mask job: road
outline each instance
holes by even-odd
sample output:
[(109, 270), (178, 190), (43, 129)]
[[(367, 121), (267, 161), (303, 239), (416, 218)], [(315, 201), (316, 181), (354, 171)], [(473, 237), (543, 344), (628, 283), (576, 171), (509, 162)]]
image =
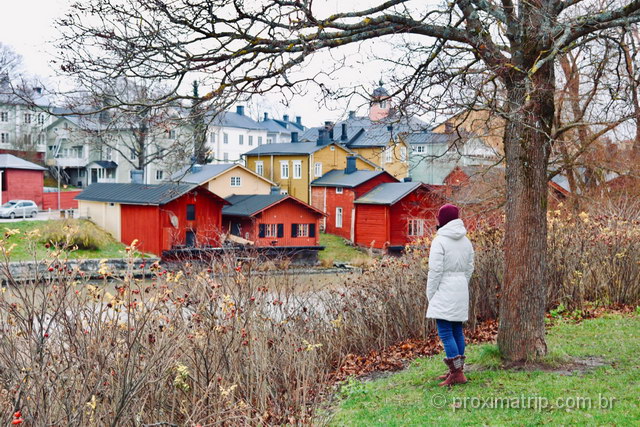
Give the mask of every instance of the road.
[[(60, 211), (56, 210), (49, 211), (40, 211), (36, 216), (32, 218), (26, 217), (27, 218), (17, 217), (14, 219), (0, 218), (0, 223), (8, 223), (22, 221), (44, 221), (52, 219), (60, 219), (61, 217)], [(73, 218), (77, 218), (77, 210), (74, 210)]]

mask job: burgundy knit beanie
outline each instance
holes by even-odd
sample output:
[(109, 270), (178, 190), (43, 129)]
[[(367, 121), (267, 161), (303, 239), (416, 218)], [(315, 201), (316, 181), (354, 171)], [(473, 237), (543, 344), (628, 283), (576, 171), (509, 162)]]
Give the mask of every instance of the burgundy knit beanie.
[(444, 226), (451, 221), (459, 218), (459, 210), (457, 206), (450, 204), (444, 204), (439, 210), (437, 216), (438, 222), (440, 227)]

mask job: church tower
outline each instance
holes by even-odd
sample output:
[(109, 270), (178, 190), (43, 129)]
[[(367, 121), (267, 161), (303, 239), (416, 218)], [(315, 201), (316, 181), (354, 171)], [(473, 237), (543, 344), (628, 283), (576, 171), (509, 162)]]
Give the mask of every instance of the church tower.
[(378, 121), (384, 119), (389, 115), (391, 108), (391, 100), (388, 92), (383, 86), (382, 80), (379, 80), (379, 86), (373, 92), (368, 115), (370, 120), (374, 121)]

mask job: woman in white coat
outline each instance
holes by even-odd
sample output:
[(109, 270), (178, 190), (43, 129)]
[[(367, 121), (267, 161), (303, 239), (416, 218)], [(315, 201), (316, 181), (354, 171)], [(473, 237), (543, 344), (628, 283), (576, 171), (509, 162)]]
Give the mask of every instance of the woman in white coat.
[(438, 334), (442, 341), (447, 357), (443, 360), (449, 369), (448, 373), (438, 378), (445, 380), (439, 385), (449, 386), (468, 382), (463, 373), (464, 361), (465, 339), (463, 334), (462, 323), (468, 320), (469, 292), (468, 287), (469, 281), (474, 269), (474, 253), (472, 245), (466, 235), (467, 231), (462, 221), (459, 217), (459, 210), (455, 205), (447, 204), (440, 208), (437, 217), (438, 222), (437, 233), (431, 244), (429, 259), (429, 269), (426, 289), (428, 301), (427, 317), (436, 319)]

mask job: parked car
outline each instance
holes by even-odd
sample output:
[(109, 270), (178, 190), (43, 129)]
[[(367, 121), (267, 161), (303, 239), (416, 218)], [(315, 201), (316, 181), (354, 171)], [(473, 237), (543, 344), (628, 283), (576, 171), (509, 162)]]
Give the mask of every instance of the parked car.
[(33, 217), (37, 215), (38, 211), (38, 207), (36, 203), (30, 200), (11, 200), (0, 207), (0, 217), (3, 218), (29, 217)]

